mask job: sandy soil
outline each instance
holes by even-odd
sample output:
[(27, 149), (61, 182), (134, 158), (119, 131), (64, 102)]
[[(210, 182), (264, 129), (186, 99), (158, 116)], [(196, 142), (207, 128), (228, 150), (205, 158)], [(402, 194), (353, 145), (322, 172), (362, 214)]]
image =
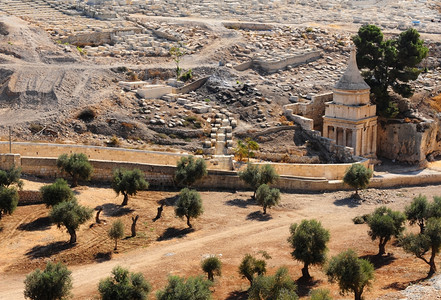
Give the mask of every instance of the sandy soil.
[[(91, 220), (81, 227), (78, 233), (78, 244), (70, 249), (65, 243), (69, 238), (67, 233), (50, 224), (47, 218), (48, 209), (41, 205), (19, 207), (13, 215), (4, 217), (0, 224), (4, 228), (0, 234), (0, 299), (23, 299), (23, 281), (26, 274), (37, 267), (44, 267), (46, 260), (64, 261), (73, 272), (75, 299), (93, 299), (97, 294), (97, 285), (100, 279), (109, 275), (112, 268), (117, 265), (127, 267), (132, 271), (142, 272), (156, 291), (164, 286), (169, 274), (185, 276), (201, 274), (200, 261), (209, 254), (219, 255), (223, 263), (222, 277), (217, 278), (213, 290), (214, 299), (245, 299), (248, 282), (239, 276), (237, 269), (245, 253), (256, 255), (263, 249), (273, 257), (268, 260), (268, 274), (274, 273), (277, 268), (283, 265), (287, 266), (293, 279), (301, 277), (301, 263), (294, 261), (290, 256), (291, 249), (286, 241), (290, 224), (304, 219), (317, 218), (331, 233), (330, 256), (348, 248), (354, 248), (360, 256), (373, 260), (376, 268), (375, 274), (376, 278), (370, 291), (366, 292), (366, 299), (371, 299), (400, 290), (425, 277), (429, 266), (391, 244), (387, 245), (388, 256), (380, 259), (374, 257), (377, 252), (377, 242), (372, 242), (367, 234), (367, 225), (354, 225), (351, 220), (355, 216), (372, 212), (377, 207), (385, 202), (390, 208), (402, 210), (419, 192), (430, 198), (438, 193), (439, 186), (418, 187), (381, 190), (371, 189), (362, 193), (366, 201), (360, 203), (351, 199), (350, 192), (307, 194), (283, 194), (280, 206), (270, 210), (267, 216), (262, 215), (260, 207), (250, 200), (251, 192), (225, 192), (201, 191), (205, 211), (201, 218), (193, 221), (195, 231), (187, 231), (185, 222), (175, 217), (172, 206), (177, 192), (145, 191), (130, 199), (127, 208), (118, 207), (122, 199), (109, 188), (96, 186), (88, 187), (84, 186), (74, 189), (81, 204), (91, 207), (103, 206), (102, 219), (106, 221), (98, 226)], [(113, 242), (107, 238), (106, 232), (114, 219), (121, 218), (126, 225), (126, 234), (130, 235), (131, 216), (136, 214), (140, 216), (138, 223), (138, 237), (120, 240), (118, 253), (113, 253)], [(299, 282), (299, 294), (305, 299), (311, 289), (322, 287), (331, 289), (334, 299), (351, 299), (351, 295), (343, 297), (339, 295), (337, 285), (328, 282), (320, 267), (312, 267), (311, 271), (314, 281), (307, 284)], [(152, 222), (159, 202), (167, 200), (162, 219)], [(45, 183), (26, 180), (25, 189), (35, 189)], [(399, 299), (399, 296), (389, 295), (384, 299)]]

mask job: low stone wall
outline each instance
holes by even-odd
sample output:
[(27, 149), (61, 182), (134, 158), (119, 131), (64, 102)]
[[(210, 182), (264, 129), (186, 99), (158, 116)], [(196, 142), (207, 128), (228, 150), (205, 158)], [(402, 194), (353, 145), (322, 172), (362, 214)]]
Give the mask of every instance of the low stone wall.
[(318, 59), (322, 56), (321, 52), (317, 50), (318, 51), (312, 51), (299, 54), (296, 54), (280, 60), (269, 61), (265, 60), (254, 60), (254, 65), (269, 73), (273, 73), (284, 69), (288, 66), (296, 66), (310, 62)]
[[(19, 142), (12, 142), (12, 152), (19, 154), (22, 156), (35, 157), (57, 157), (62, 154), (83, 153), (88, 156), (89, 159), (93, 159), (115, 161), (122, 161), (158, 164), (165, 165), (176, 165), (177, 161), (183, 156), (188, 156), (188, 153), (181, 153), (163, 152), (143, 150), (130, 149), (106, 147), (82, 145), (54, 144), (46, 143)], [(0, 153), (9, 153), (9, 142), (0, 142)]]
[(321, 52), (317, 50), (318, 51), (311, 51), (303, 53), (298, 54), (294, 54), (288, 57), (284, 58), (280, 60), (276, 60), (253, 59), (250, 61), (234, 66), (233, 68), (239, 71), (243, 71), (253, 67), (260, 69), (268, 73), (273, 73), (284, 69), (288, 66), (296, 66), (310, 62), (318, 59), (322, 56)]
[[(284, 106), (284, 111), (289, 112), (291, 118), (295, 118), (295, 115), (304, 117), (313, 120), (313, 128), (312, 129), (321, 131), (323, 124), (323, 117), (325, 113), (325, 103), (333, 100), (333, 93), (333, 92), (312, 96), (310, 101), (301, 102), (290, 104)], [(308, 126), (312, 126), (309, 123)]]
[(0, 163), (1, 169), (9, 169), (14, 166), (19, 166), (20, 164), (20, 155), (18, 154), (0, 154)]
[(42, 196), (40, 192), (41, 191), (22, 190), (23, 191), (18, 191), (19, 197), (18, 205), (21, 206), (28, 205), (41, 204), (43, 203)]
[[(345, 173), (352, 163), (333, 164), (305, 164), (271, 163), (274, 168), (278, 174), (282, 174), (285, 176), (290, 176), (307, 179), (315, 180), (319, 179), (328, 180), (335, 180), (342, 179)], [(371, 168), (370, 161), (369, 159), (364, 159), (355, 163), (364, 165), (367, 168)], [(246, 168), (246, 164), (242, 164), (239, 170), (243, 170)], [(260, 165), (264, 165), (268, 163), (262, 163), (256, 162), (255, 164)]]
[(273, 28), (274, 27), (270, 24), (261, 23), (243, 22), (222, 22), (222, 25), (227, 28), (229, 29), (256, 30), (272, 30)]

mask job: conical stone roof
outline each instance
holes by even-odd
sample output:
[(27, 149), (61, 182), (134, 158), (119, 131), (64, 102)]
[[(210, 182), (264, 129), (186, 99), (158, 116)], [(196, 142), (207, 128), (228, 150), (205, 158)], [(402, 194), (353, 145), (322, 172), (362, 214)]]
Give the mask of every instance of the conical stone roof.
[(355, 51), (355, 47), (352, 47), (349, 62), (346, 71), (334, 87), (334, 89), (343, 90), (363, 90), (370, 89), (369, 85), (364, 81), (361, 75), (357, 65)]

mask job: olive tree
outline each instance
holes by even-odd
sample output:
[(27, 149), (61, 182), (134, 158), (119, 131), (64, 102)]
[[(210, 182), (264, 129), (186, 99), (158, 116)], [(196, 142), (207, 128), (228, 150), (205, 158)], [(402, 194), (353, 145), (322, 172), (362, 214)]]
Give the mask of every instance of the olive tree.
[(262, 275), (266, 273), (266, 261), (264, 260), (257, 259), (251, 255), (250, 254), (246, 254), (242, 260), (242, 261), (239, 267), (239, 274), (244, 278), (245, 278), (252, 284), (254, 279), (256, 275)]
[(67, 230), (70, 235), (70, 239), (69, 244), (75, 244), (77, 239), (76, 232), (80, 225), (84, 223), (92, 217), (92, 209), (82, 206), (78, 204), (75, 198), (73, 200), (59, 203), (53, 207), (50, 213), (50, 216), (52, 220), (58, 227), (65, 226)]
[(21, 178), (21, 168), (13, 166), (12, 167), (6, 170), (0, 170), (0, 187), (8, 187), (11, 185), (15, 185), (19, 188), (21, 189), (23, 185), (23, 181), (19, 178)]
[(207, 273), (208, 279), (208, 280), (213, 281), (214, 281), (214, 275), (221, 276), (221, 272), (222, 264), (219, 258), (215, 256), (210, 256), (203, 260), (201, 264), (202, 270)]
[[(427, 224), (423, 233), (416, 234), (410, 233), (401, 238), (400, 244), (401, 244), (406, 252), (414, 254), (418, 258), (422, 260), (430, 266), (428, 277), (430, 277), (437, 271), (435, 260), (436, 255), (440, 252), (441, 246), (441, 218), (431, 218), (427, 220)], [(430, 251), (430, 256), (428, 260), (425, 255)]]
[(366, 287), (370, 286), (372, 281), (374, 278), (374, 266), (368, 261), (364, 259), (359, 259), (354, 251), (350, 249), (341, 253), (334, 257), (332, 257), (326, 269), (326, 274), (330, 282), (338, 282), (341, 294), (343, 295), (349, 292), (353, 292), (355, 300), (362, 300), (362, 295)]
[(268, 185), (274, 183), (279, 177), (274, 168), (274, 167), (268, 164), (260, 166), (254, 164), (248, 163), (246, 169), (238, 174), (240, 179), (250, 186), (253, 190), (253, 198), (255, 198), (257, 190), (263, 183)]
[(112, 271), (112, 277), (108, 277), (104, 279), (100, 280), (98, 287), (99, 292), (102, 300), (146, 300), (152, 288), (150, 284), (145, 280), (144, 276), (140, 273), (134, 273), (130, 272), (126, 269), (120, 266), (115, 266)]
[(40, 189), (43, 201), (47, 207), (51, 207), (59, 203), (72, 200), (74, 198), (74, 194), (70, 188), (65, 180), (59, 177), (53, 184), (43, 186)]
[(344, 176), (343, 181), (350, 186), (355, 189), (355, 194), (358, 198), (358, 190), (361, 189), (365, 189), (368, 185), (372, 176), (373, 172), (369, 169), (364, 166), (364, 165), (356, 163), (357, 164), (352, 164), (347, 170)]
[(405, 218), (404, 214), (398, 211), (394, 211), (384, 206), (378, 208), (368, 217), (367, 222), (370, 229), (368, 233), (372, 240), (379, 239), (379, 250), (378, 255), (380, 256), (386, 253), (385, 246), (392, 236), (398, 237), (404, 230), (404, 226)]
[(157, 292), (156, 296), (157, 300), (208, 300), (212, 299), (211, 294), (210, 287), (212, 286), (212, 282), (203, 278), (202, 276), (192, 277), (187, 278), (189, 279), (182, 278), (178, 276), (170, 276), (168, 279), (168, 285), (164, 289)]
[(186, 217), (188, 228), (193, 228), (190, 222), (190, 218), (196, 218), (200, 216), (203, 212), (202, 200), (200, 194), (196, 190), (192, 190), (185, 188), (180, 191), (179, 198), (175, 205), (175, 215), (181, 218)]
[(124, 197), (123, 201), (121, 205), (124, 206), (128, 204), (128, 196), (136, 195), (138, 191), (144, 190), (148, 188), (149, 184), (145, 180), (143, 172), (139, 169), (129, 170), (119, 168), (114, 170), (113, 176), (112, 187), (118, 196), (121, 193)]
[(60, 263), (53, 263), (49, 261), (43, 271), (37, 269), (25, 277), (26, 278), (24, 282), (25, 286), (24, 293), (25, 298), (28, 298), (32, 300), (56, 300), (67, 299), (71, 296), (72, 280), (71, 271), (68, 270), (66, 266)]
[(185, 156), (178, 161), (176, 170), (175, 175), (175, 181), (178, 186), (184, 186), (189, 187), (195, 183), (198, 180), (202, 178), (207, 175), (207, 169), (206, 164), (203, 158), (196, 159), (192, 156)]
[(276, 271), (275, 275), (271, 276), (267, 276), (261, 275), (256, 277), (253, 281), (248, 293), (250, 300), (259, 300), (263, 299), (270, 300), (293, 300), (300, 299), (296, 293), (297, 287), (295, 281), (289, 276), (287, 267), (281, 267)]
[(67, 173), (72, 177), (72, 187), (77, 187), (79, 179), (85, 180), (89, 180), (93, 172), (93, 168), (88, 160), (87, 156), (83, 153), (74, 153), (69, 156), (67, 154), (63, 154), (59, 156), (56, 163), (58, 168)]
[(8, 215), (12, 214), (15, 210), (18, 204), (19, 196), (17, 190), (13, 187), (9, 188), (5, 187), (0, 187), (0, 219), (2, 218), (3, 214), (8, 214)]
[(304, 263), (304, 267), (302, 269), (302, 277), (306, 279), (311, 278), (308, 267), (311, 265), (322, 265), (326, 262), (327, 244), (330, 238), (330, 234), (328, 230), (324, 229), (319, 221), (313, 219), (311, 220), (304, 220), (299, 224), (295, 223), (290, 226), (290, 236), (288, 239), (289, 244), (295, 249), (291, 254), (293, 258)]
[(257, 189), (256, 194), (256, 200), (258, 204), (262, 206), (263, 210), (263, 214), (267, 214), (266, 213), (267, 208), (270, 208), (277, 205), (280, 201), (280, 193), (279, 189), (273, 188), (271, 189), (268, 185), (264, 184), (263, 184)]
[(117, 243), (118, 239), (120, 239), (124, 237), (124, 225), (122, 221), (121, 220), (117, 220), (112, 223), (111, 227), (108, 232), (108, 236), (115, 241), (115, 245), (114, 249), (116, 252), (117, 248)]

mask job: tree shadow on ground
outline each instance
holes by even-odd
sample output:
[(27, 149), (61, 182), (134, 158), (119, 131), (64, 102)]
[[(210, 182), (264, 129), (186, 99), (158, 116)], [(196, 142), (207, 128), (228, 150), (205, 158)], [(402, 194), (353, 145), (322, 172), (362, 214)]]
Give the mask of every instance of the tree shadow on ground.
[(49, 216), (44, 216), (46, 217), (41, 217), (33, 221), (26, 223), (20, 224), (18, 227), (19, 230), (26, 231), (43, 231), (48, 229), (52, 226), (51, 220)]
[(165, 198), (159, 201), (158, 200), (158, 205), (160, 205), (164, 204), (166, 206), (175, 206), (175, 204), (179, 198), (179, 195), (175, 195), (175, 196)]
[(112, 256), (112, 252), (110, 251), (106, 252), (99, 252), (94, 255), (94, 260), (98, 263), (100, 263), (111, 260)]
[(272, 219), (272, 216), (269, 214), (264, 214), (260, 211), (256, 211), (247, 215), (246, 219), (249, 220), (266, 221), (268, 221)]
[(366, 260), (367, 260), (373, 264), (375, 269), (378, 269), (384, 266), (386, 266), (394, 262), (397, 259), (392, 255), (394, 254), (389, 254), (385, 256), (371, 255), (366, 255), (359, 257)]
[(157, 238), (157, 241), (169, 240), (175, 238), (182, 238), (188, 234), (195, 231), (193, 228), (178, 229), (178, 228), (173, 227), (169, 227), (164, 231), (162, 235)]
[[(106, 216), (113, 216), (117, 217), (129, 214), (133, 212), (135, 210), (128, 207), (119, 205), (112, 203), (105, 203), (107, 204), (100, 205), (103, 209), (103, 214)], [(99, 207), (99, 206), (95, 208), (96, 211)]]
[(248, 292), (246, 291), (231, 291), (226, 299), (227, 300), (244, 300), (248, 299)]
[(304, 297), (308, 296), (311, 291), (314, 287), (319, 285), (322, 281), (320, 280), (313, 280), (313, 278), (307, 279), (300, 277), (300, 278), (296, 280), (297, 287), (297, 291), (296, 292), (299, 297)]
[(32, 258), (38, 258), (49, 257), (53, 255), (55, 255), (63, 251), (74, 247), (77, 244), (71, 244), (67, 242), (63, 241), (58, 241), (45, 245), (38, 245), (33, 247), (29, 250), (26, 253), (26, 255)]
[(243, 208), (245, 208), (249, 206), (253, 206), (257, 205), (255, 200), (251, 199), (243, 199), (238, 198), (234, 199), (226, 201), (226, 204), (230, 206), (235, 206)]
[(388, 285), (383, 287), (383, 289), (393, 289), (399, 291), (401, 291), (405, 289), (409, 286), (414, 284), (418, 284), (425, 280), (429, 279), (427, 276), (426, 277), (411, 281), (407, 282), (394, 282)]
[(345, 198), (336, 200), (332, 203), (337, 206), (347, 206), (350, 208), (358, 207), (358, 206), (362, 204), (362, 199), (356, 199), (352, 196), (350, 196)]

